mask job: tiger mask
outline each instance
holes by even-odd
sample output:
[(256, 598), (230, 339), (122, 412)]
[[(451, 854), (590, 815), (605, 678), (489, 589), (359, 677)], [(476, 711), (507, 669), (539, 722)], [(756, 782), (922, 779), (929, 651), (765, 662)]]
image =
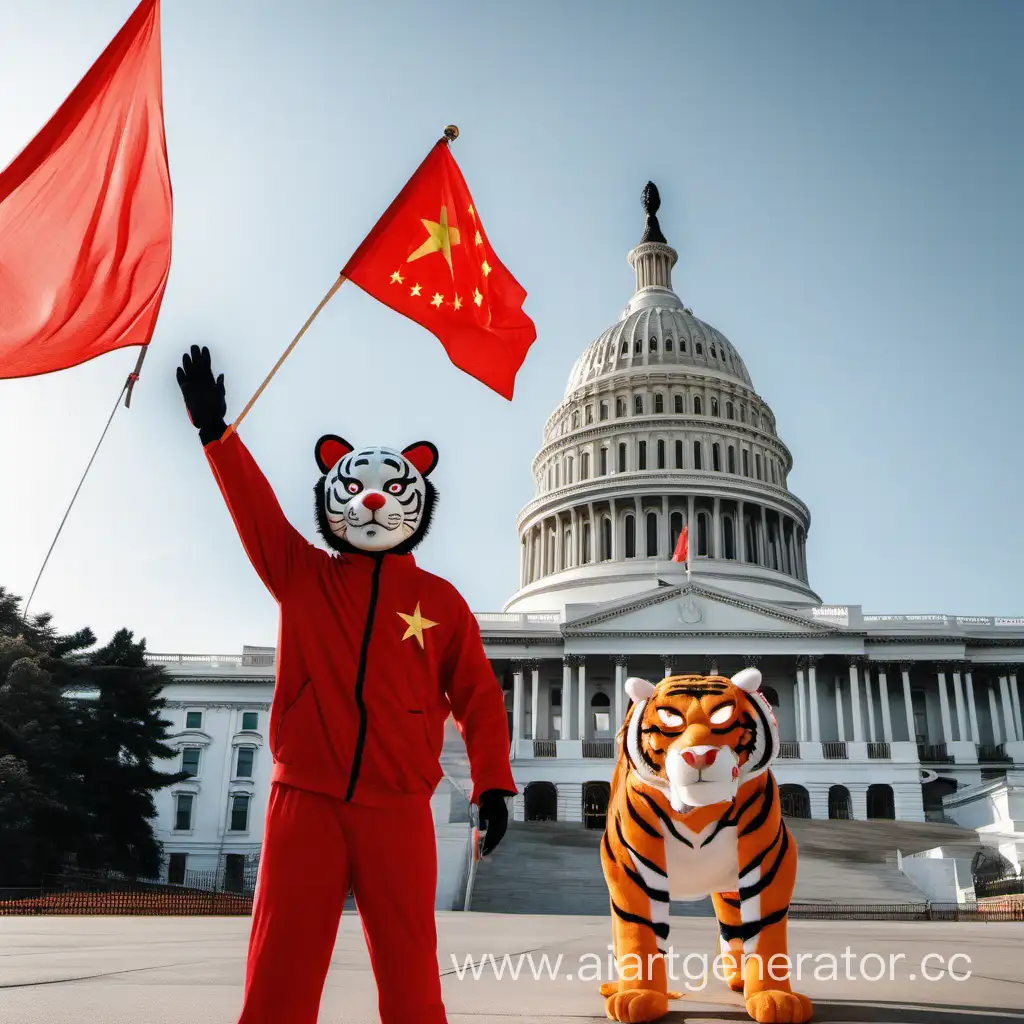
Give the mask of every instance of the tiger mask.
[(382, 447), (369, 447), (358, 450), (338, 435), (326, 435), (317, 442), (314, 455), (322, 474), (315, 488), (315, 513), (319, 533), (327, 545), (341, 553), (352, 552), (406, 554), (418, 545), (428, 531), (437, 497), (436, 490), (427, 478), (437, 464), (439, 454), (433, 444), (422, 440), (400, 451)]
[(674, 812), (732, 801), (743, 781), (765, 770), (778, 751), (778, 731), (770, 705), (759, 691), (761, 676), (757, 669), (744, 669), (730, 680), (724, 677), (672, 676), (655, 685), (641, 678), (627, 679), (626, 690), (633, 703), (625, 724), (626, 749), (632, 768), (642, 782), (666, 793)]

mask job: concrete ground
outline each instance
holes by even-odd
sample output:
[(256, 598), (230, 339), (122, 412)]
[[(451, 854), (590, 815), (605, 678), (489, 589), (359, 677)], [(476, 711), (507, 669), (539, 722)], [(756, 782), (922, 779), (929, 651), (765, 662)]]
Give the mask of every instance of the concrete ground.
[[(0, 1022), (12, 1024), (234, 1024), (239, 1010), (249, 918), (0, 917)], [(791, 924), (791, 954), (807, 953), (799, 988), (816, 1000), (816, 1022), (907, 1022), (921, 1024), (993, 1024), (1024, 1020), (1024, 924), (942, 924), (797, 921)], [(526, 1021), (536, 1024), (575, 1024), (606, 1019), (596, 984), (607, 977), (609, 918), (445, 913), (438, 916), (440, 969), (451, 1024)], [(748, 1020), (740, 1000), (713, 977), (700, 992), (701, 963), (684, 955), (713, 956), (716, 926), (711, 919), (677, 919), (672, 938), (678, 987), (692, 989), (665, 1021), (707, 1024)], [(340, 931), (322, 1004), (320, 1024), (374, 1024), (376, 995), (356, 915), (347, 915)], [(479, 964), (486, 955), (511, 955), (500, 981), (486, 960), (479, 980), (457, 975), (468, 956)], [(870, 979), (884, 969), (881, 980), (856, 980), (863, 959), (864, 974)], [(509, 976), (523, 954), (518, 980)], [(561, 975), (554, 981), (546, 975), (550, 967)]]

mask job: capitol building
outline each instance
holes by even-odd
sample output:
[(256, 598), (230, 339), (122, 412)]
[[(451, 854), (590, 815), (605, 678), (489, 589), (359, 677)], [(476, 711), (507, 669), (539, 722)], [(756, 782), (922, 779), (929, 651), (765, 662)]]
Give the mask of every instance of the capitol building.
[[(535, 494), (516, 519), (521, 563), (518, 585), (502, 611), (477, 613), (488, 656), (507, 700), (513, 772), (521, 794), (512, 803), (517, 821), (563, 820), (602, 829), (628, 675), (656, 681), (672, 673), (734, 674), (745, 666), (758, 666), (784, 742), (774, 767), (785, 812), (794, 817), (942, 820), (1024, 762), (1024, 737), (1018, 676), (1024, 661), (1024, 618), (877, 612), (815, 593), (806, 554), (811, 511), (788, 487), (794, 458), (777, 430), (775, 413), (758, 393), (738, 350), (720, 331), (696, 317), (673, 288), (672, 273), (677, 257), (659, 225), (657, 189), (645, 188), (646, 231), (628, 256), (636, 288), (617, 321), (583, 351), (570, 373), (563, 398), (547, 421), (531, 468)], [(169, 672), (167, 718), (186, 780), (158, 794), (157, 830), (172, 881), (191, 870), (216, 870), (235, 877), (258, 858), (271, 768), (267, 738), (274, 674), (274, 650), (248, 648), (240, 655), (153, 655)], [(449, 841), (466, 787), (465, 753), (453, 728), (442, 761), (447, 777), (434, 800), (439, 842)], [(670, 560), (683, 525), (688, 525), (690, 563), (686, 566)]]

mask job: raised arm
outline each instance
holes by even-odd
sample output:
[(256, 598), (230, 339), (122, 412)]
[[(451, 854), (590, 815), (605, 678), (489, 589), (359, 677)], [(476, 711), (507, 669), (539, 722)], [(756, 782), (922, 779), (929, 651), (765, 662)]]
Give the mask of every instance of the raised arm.
[(249, 559), (271, 593), (279, 601), (297, 569), (312, 556), (315, 550), (286, 519), (271, 487), (235, 431), (228, 433), (225, 420), (226, 404), (223, 374), (214, 379), (209, 349), (192, 346), (190, 353), (184, 355), (177, 376), (189, 416), (199, 435), (212, 470)]

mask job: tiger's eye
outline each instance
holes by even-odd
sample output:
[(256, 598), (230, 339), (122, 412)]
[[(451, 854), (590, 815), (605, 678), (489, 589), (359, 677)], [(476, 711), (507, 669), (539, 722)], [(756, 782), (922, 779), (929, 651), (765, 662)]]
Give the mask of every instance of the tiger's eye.
[(719, 725), (725, 723), (732, 717), (735, 707), (733, 704), (725, 704), (715, 709), (710, 716), (710, 722), (715, 725)]

